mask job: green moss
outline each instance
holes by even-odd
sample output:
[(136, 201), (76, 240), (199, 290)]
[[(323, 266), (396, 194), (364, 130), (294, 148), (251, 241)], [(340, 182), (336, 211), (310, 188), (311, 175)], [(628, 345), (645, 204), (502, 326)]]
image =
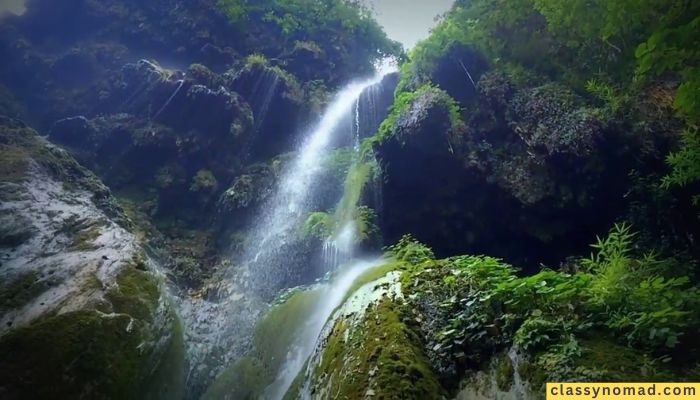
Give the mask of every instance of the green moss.
[(199, 84), (213, 88), (217, 87), (219, 83), (217, 75), (204, 65), (200, 64), (191, 64), (188, 68), (186, 74), (187, 79), (191, 80), (197, 84)]
[(75, 251), (85, 251), (92, 250), (96, 248), (94, 241), (100, 236), (101, 232), (102, 224), (96, 224), (88, 227), (77, 232), (77, 233), (73, 238), (73, 240), (69, 248)]
[(200, 169), (192, 179), (189, 190), (193, 192), (211, 191), (216, 189), (218, 185), (217, 179), (211, 171), (206, 169)]
[(295, 289), (282, 296), (257, 323), (253, 336), (253, 349), (249, 355), (237, 361), (226, 369), (214, 382), (207, 391), (204, 398), (209, 399), (230, 398), (239, 399), (257, 399), (261, 397), (266, 387), (273, 382), (279, 371), (295, 338), (298, 337), (309, 313), (316, 305), (320, 301), (319, 292), (311, 290)]
[(0, 283), (0, 310), (5, 310), (19, 308), (34, 298), (48, 287), (40, 278), (38, 272), (32, 271), (33, 272), (23, 273)]
[(84, 310), (51, 317), (32, 325), (11, 331), (0, 339), (0, 353), (4, 355), (0, 360), (0, 384), (6, 396), (22, 398), (133, 398), (137, 395), (141, 382), (143, 359), (138, 348), (142, 341), (137, 332), (127, 330), (132, 318), (126, 315), (106, 317), (95, 311)]
[(438, 399), (443, 397), (443, 391), (424, 354), (418, 336), (402, 322), (402, 314), (398, 305), (388, 300), (383, 301), (367, 310), (363, 323), (350, 327), (345, 319), (338, 320), (324, 350), (321, 363), (316, 368), (314, 373), (317, 389), (324, 386), (326, 393), (337, 394), (337, 398), (363, 398), (372, 393), (384, 398), (405, 398)]
[(27, 170), (29, 166), (30, 155), (24, 150), (14, 146), (9, 146), (4, 144), (0, 144), (0, 180), (7, 182), (20, 182), (25, 179)]
[(349, 222), (354, 222), (357, 233), (357, 241), (363, 243), (374, 241), (379, 238), (379, 230), (375, 223), (376, 215), (372, 209), (360, 205), (362, 195), (367, 184), (376, 177), (378, 166), (375, 161), (359, 161), (348, 166), (352, 161), (352, 154), (344, 151), (336, 153), (331, 162), (339, 168), (346, 168), (347, 172), (345, 178), (343, 194), (332, 216), (324, 212), (317, 212), (310, 214), (305, 225), (304, 232), (305, 236), (313, 236), (322, 240), (339, 235)]
[(332, 216), (324, 212), (314, 212), (309, 215), (305, 223), (303, 231), (305, 237), (313, 237), (321, 240), (325, 240), (332, 234), (335, 229), (335, 222)]
[(184, 341), (184, 335), (182, 322), (173, 314), (174, 319), (172, 328), (172, 338), (168, 346), (163, 353), (151, 376), (146, 380), (144, 392), (147, 394), (143, 398), (152, 399), (180, 399), (184, 398), (186, 378), (185, 373), (185, 365), (186, 351)]
[(257, 65), (262, 66), (266, 66), (268, 65), (268, 61), (266, 57), (262, 54), (258, 53), (254, 53), (247, 56), (245, 61), (247, 66), (253, 66)]
[[(354, 221), (357, 231), (359, 242), (365, 241), (370, 237), (373, 222), (371, 216), (359, 206), (362, 194), (367, 184), (373, 177), (376, 173), (378, 167), (375, 161), (366, 161), (356, 163), (349, 169), (344, 185), (344, 190), (343, 195), (337, 206), (334, 217), (336, 224), (336, 229), (343, 229), (348, 221)], [(334, 234), (341, 233), (336, 231)]]
[[(365, 140), (362, 145), (363, 154), (370, 154), (374, 148), (380, 144), (392, 138), (397, 140), (401, 143), (405, 142), (407, 132), (401, 127), (404, 125), (403, 121), (419, 111), (419, 108), (432, 107), (442, 107), (448, 111), (451, 135), (459, 132), (463, 124), (461, 117), (461, 109), (458, 103), (446, 92), (436, 87), (429, 84), (425, 84), (412, 91), (397, 91), (396, 96), (387, 116), (380, 126), (376, 135)], [(458, 136), (453, 138), (457, 140)]]
[(514, 369), (513, 364), (511, 359), (507, 353), (503, 353), (497, 360), (496, 381), (498, 388), (503, 391), (508, 391), (513, 384), (514, 374)]
[(116, 280), (117, 285), (106, 293), (106, 297), (112, 304), (115, 313), (122, 313), (141, 320), (152, 321), (153, 314), (158, 306), (160, 295), (159, 284), (155, 277), (151, 274), (142, 270), (137, 269), (142, 261), (134, 260), (135, 265), (127, 267), (121, 271)]
[(675, 371), (670, 364), (660, 362), (651, 356), (637, 350), (616, 343), (606, 338), (601, 332), (595, 339), (581, 340), (582, 349), (581, 356), (577, 361), (579, 368), (604, 370), (602, 380), (610, 382), (646, 382), (679, 380), (679, 376), (687, 376), (690, 380), (698, 378), (693, 376), (691, 371)]
[[(290, 293), (279, 303), (271, 308), (257, 324), (253, 340), (256, 350), (265, 368), (275, 372), (285, 358), (290, 345), (298, 332), (302, 327), (303, 322), (309, 311), (314, 309), (320, 295), (317, 291), (297, 289)], [(279, 332), (284, 332), (283, 336)], [(272, 372), (272, 376), (277, 375)]]
[(346, 177), (343, 196), (340, 201), (337, 208), (335, 217), (337, 221), (349, 221), (353, 219), (356, 209), (364, 188), (371, 176), (373, 166), (368, 163), (357, 163), (351, 167)]
[(202, 397), (203, 400), (211, 399), (211, 400), (228, 398), (229, 399), (252, 400), (261, 398), (266, 384), (271, 380), (266, 370), (258, 359), (251, 357), (244, 357), (239, 360), (215, 380), (213, 384), (209, 387)]

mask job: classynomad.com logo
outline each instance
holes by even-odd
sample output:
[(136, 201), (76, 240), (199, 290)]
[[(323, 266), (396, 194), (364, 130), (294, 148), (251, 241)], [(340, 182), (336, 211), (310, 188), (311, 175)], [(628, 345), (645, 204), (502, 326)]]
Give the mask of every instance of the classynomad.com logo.
[(546, 400), (649, 400), (653, 399), (658, 400), (700, 400), (700, 383), (546, 383)]

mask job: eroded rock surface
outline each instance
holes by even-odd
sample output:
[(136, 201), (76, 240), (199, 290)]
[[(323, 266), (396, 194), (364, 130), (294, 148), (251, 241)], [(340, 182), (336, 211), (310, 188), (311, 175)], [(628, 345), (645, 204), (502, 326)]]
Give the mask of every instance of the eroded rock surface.
[(84, 398), (95, 397), (130, 397), (145, 390), (160, 392), (172, 365), (163, 365), (164, 356), (174, 350), (177, 340), (176, 319), (168, 300), (162, 291), (157, 265), (145, 253), (141, 243), (130, 231), (130, 223), (112, 197), (108, 189), (91, 173), (76, 163), (65, 151), (50, 144), (20, 122), (3, 118), (0, 123), (1, 194), (0, 215), (4, 223), (0, 246), (2, 254), (0, 269), (0, 345), (3, 355), (0, 365), (0, 393), (7, 398), (44, 398), (51, 396)]

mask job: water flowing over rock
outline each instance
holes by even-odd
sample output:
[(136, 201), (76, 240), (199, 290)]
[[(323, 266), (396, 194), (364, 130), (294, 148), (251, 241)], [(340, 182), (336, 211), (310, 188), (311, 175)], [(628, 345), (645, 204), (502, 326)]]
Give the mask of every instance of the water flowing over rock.
[(321, 160), (333, 138), (333, 134), (337, 131), (340, 121), (355, 109), (358, 99), (365, 89), (379, 83), (387, 72), (382, 72), (370, 80), (357, 83), (352, 83), (338, 93), (327, 109), (317, 126), (303, 142), (295, 159), (291, 161), (287, 171), (282, 175), (275, 193), (263, 208), (263, 213), (255, 223), (249, 238), (249, 242), (242, 258), (243, 264), (253, 279), (252, 285), (264, 292), (280, 288), (283, 282), (290, 282), (289, 274), (294, 272), (294, 251), (288, 247), (295, 241), (296, 230), (300, 229), (308, 212), (312, 211), (310, 207), (316, 184), (315, 180), (321, 172)]
[[(305, 246), (301, 233), (308, 214), (314, 210), (316, 190), (327, 182), (317, 180), (325, 174), (323, 160), (338, 136), (347, 132), (341, 124), (349, 117), (355, 119), (360, 97), (376, 99), (376, 96), (366, 94), (368, 89), (379, 84), (389, 71), (382, 70), (370, 79), (351, 83), (337, 94), (314, 129), (303, 140), (293, 158), (286, 162), (273, 190), (259, 207), (260, 213), (252, 222), (242, 255), (230, 264), (219, 288), (216, 303), (200, 300), (186, 302), (182, 308), (190, 340), (203, 349), (194, 351), (193, 358), (201, 361), (211, 356), (213, 350), (224, 348), (224, 355), (211, 362), (199, 362), (200, 366), (206, 364), (218, 373), (221, 367), (228, 365), (240, 357), (253, 336), (253, 324), (265, 308), (265, 303), (273, 298), (283, 288), (310, 282), (332, 271), (339, 263), (341, 256), (337, 255), (332, 266), (318, 261), (323, 254), (321, 248)], [(309, 344), (295, 346), (285, 367), (286, 373), (275, 380), (277, 396), (281, 397), (310, 353)], [(300, 336), (301, 340), (313, 341), (330, 311), (310, 314), (319, 320)], [(351, 244), (354, 240), (355, 230), (346, 231), (344, 240), (348, 243), (343, 254), (345, 261), (352, 258)], [(243, 181), (238, 181), (229, 196), (234, 196)], [(350, 130), (350, 135), (360, 135), (359, 126)], [(359, 146), (352, 146), (352, 152), (359, 153)], [(333, 304), (332, 299), (323, 299), (322, 303)]]

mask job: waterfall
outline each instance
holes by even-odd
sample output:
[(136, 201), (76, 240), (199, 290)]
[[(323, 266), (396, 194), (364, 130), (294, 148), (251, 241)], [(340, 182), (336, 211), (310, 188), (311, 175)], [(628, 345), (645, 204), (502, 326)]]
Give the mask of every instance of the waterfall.
[(152, 118), (154, 120), (158, 118), (163, 111), (167, 108), (183, 87), (185, 80), (181, 79), (177, 81), (177, 87), (162, 106), (155, 114)]
[[(353, 164), (359, 163), (360, 139), (360, 98), (367, 89), (380, 83), (385, 75), (395, 70), (391, 65), (380, 70), (370, 79), (360, 82), (351, 83), (338, 93), (321, 118), (320, 122), (303, 143), (296, 157), (283, 175), (276, 193), (264, 208), (256, 223), (243, 259), (249, 275), (255, 282), (256, 287), (265, 289), (278, 287), (286, 269), (292, 268), (288, 245), (293, 244), (308, 212), (312, 211), (311, 204), (313, 198), (315, 181), (322, 171), (322, 160), (341, 122), (350, 117), (353, 155)], [(316, 285), (313, 289), (319, 294), (319, 300), (308, 313), (306, 320), (299, 322), (303, 326), (292, 342), (274, 380), (265, 390), (265, 398), (280, 399), (284, 396), (313, 351), (322, 328), (331, 314), (341, 303), (354, 282), (363, 273), (380, 262), (352, 261), (357, 238), (357, 228), (353, 219), (344, 218), (337, 222), (337, 231), (322, 244), (322, 272), (334, 271), (344, 264), (329, 280)]]
[[(301, 145), (295, 159), (283, 174), (275, 193), (263, 208), (249, 235), (240, 265), (247, 270), (255, 288), (262, 292), (273, 292), (281, 287), (285, 278), (292, 272), (293, 246), (297, 242), (298, 233), (311, 207), (315, 187), (324, 182), (315, 182), (323, 170), (322, 161), (341, 122), (354, 112), (353, 118), (357, 125), (353, 130), (353, 135), (359, 135), (359, 98), (366, 89), (381, 82), (384, 76), (394, 70), (392, 65), (381, 68), (371, 79), (351, 83), (339, 92), (328, 107), (315, 128)], [(341, 231), (346, 233), (333, 239), (334, 243), (326, 243), (324, 256), (333, 261), (329, 265), (337, 266), (340, 261), (349, 258), (354, 228), (344, 226)], [(359, 150), (359, 136), (356, 141), (355, 150)]]
[[(326, 161), (331, 149), (340, 144), (346, 145), (355, 153), (351, 160), (352, 168), (360, 163), (359, 144), (365, 129), (366, 95), (368, 88), (379, 85), (386, 75), (395, 71), (395, 65), (385, 65), (370, 79), (351, 83), (338, 92), (321, 116), (318, 123), (301, 142), (293, 158), (285, 165), (274, 191), (260, 210), (249, 229), (242, 254), (228, 264), (214, 302), (204, 300), (182, 307), (190, 322), (187, 333), (189, 357), (194, 368), (191, 382), (220, 374), (254, 349), (256, 329), (269, 313), (270, 303), (284, 288), (307, 283), (318, 277), (326, 276), (304, 290), (313, 294), (316, 300), (308, 304), (279, 336), (283, 354), (275, 354), (273, 359), (264, 359), (272, 365), (271, 380), (261, 383), (266, 398), (279, 399), (286, 393), (313, 351), (325, 322), (346, 296), (358, 276), (380, 263), (356, 260), (355, 250), (358, 230), (354, 220), (346, 214), (337, 214), (332, 236), (311, 249), (301, 234), (309, 214), (318, 210), (318, 189), (330, 183), (321, 181), (328, 167)], [(299, 279), (304, 267), (312, 271)], [(215, 393), (218, 388), (215, 382), (208, 387)]]
[(281, 400), (285, 395), (315, 349), (317, 344), (318, 338), (329, 317), (343, 302), (356, 279), (366, 272), (377, 266), (381, 265), (384, 261), (379, 259), (369, 261), (361, 260), (352, 263), (344, 268), (328, 282), (323, 283), (312, 289), (318, 291), (320, 300), (310, 312), (302, 330), (296, 337), (274, 381), (266, 388), (264, 398), (266, 399)]

